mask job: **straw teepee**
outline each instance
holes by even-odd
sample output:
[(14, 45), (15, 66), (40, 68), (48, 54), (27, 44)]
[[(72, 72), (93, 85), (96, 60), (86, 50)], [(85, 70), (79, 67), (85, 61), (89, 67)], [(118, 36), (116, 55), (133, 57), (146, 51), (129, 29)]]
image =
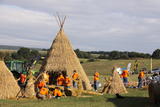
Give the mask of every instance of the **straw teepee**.
[(113, 69), (113, 74), (111, 78), (109, 79), (111, 80), (108, 80), (104, 87), (105, 88), (101, 91), (104, 93), (113, 94), (123, 94), (128, 93), (119, 75), (117, 71), (117, 69), (115, 66)]
[(49, 73), (50, 72), (65, 71), (70, 78), (73, 73), (73, 70), (76, 70), (79, 74), (83, 84), (83, 89), (90, 90), (91, 88), (90, 82), (85, 72), (82, 67), (78, 58), (73, 49), (69, 40), (64, 32), (63, 27), (66, 16), (65, 18), (61, 20), (58, 16), (59, 20), (60, 29), (59, 31), (56, 36), (56, 37), (53, 42), (51, 46), (49, 51), (48, 52), (47, 56), (43, 64), (42, 63), (41, 71), (43, 72), (45, 71)]
[(4, 62), (5, 61), (0, 61), (0, 99), (4, 99), (15, 98), (17, 94), (20, 90), (20, 88), (17, 83), (16, 80), (15, 80), (13, 75), (6, 66)]
[(34, 77), (32, 73), (30, 71), (29, 77), (28, 75), (29, 80), (28, 78), (27, 83), (23, 94), (24, 94), (25, 97), (30, 98), (35, 98), (36, 95), (35, 90), (35, 86), (34, 81), (35, 83), (34, 78)]

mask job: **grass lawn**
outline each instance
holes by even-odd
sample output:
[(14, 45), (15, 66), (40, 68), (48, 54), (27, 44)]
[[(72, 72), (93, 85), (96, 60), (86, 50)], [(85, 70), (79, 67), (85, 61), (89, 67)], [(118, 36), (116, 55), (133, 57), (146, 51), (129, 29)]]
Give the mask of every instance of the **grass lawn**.
[(110, 95), (106, 94), (101, 96), (96, 96), (84, 95), (87, 96), (91, 96), (89, 97), (70, 97), (58, 99), (43, 100), (35, 100), (23, 99), (16, 101), (18, 100), (0, 100), (0, 107), (152, 107), (156, 106), (154, 105), (150, 102), (148, 98), (148, 94), (146, 90), (134, 89), (128, 89), (129, 93), (124, 95), (122, 95), (126, 97), (123, 99), (116, 99), (114, 95)]
[[(157, 105), (153, 105), (149, 100), (148, 96), (148, 92), (147, 90), (137, 89), (128, 89), (129, 94), (122, 95), (126, 97), (123, 99), (117, 99), (116, 100), (115, 95), (110, 95), (106, 94), (101, 96), (97, 96), (85, 95), (83, 96), (90, 96), (88, 97), (70, 97), (58, 99), (43, 100), (38, 100), (34, 99), (34, 100), (29, 99), (11, 100), (0, 100), (0, 107), (154, 107)], [(131, 62), (133, 65), (135, 60), (100, 60), (93, 62), (87, 62), (86, 58), (82, 60), (85, 61), (82, 65), (84, 69), (89, 77), (92, 83), (93, 81), (93, 75), (95, 71), (98, 71), (99, 72), (101, 76), (100, 81), (102, 84), (103, 85), (105, 81), (104, 82), (104, 77), (108, 77), (111, 73), (111, 71), (114, 65), (117, 65), (121, 67), (126, 67), (129, 62)], [(150, 60), (148, 59), (143, 59), (138, 61), (140, 65), (139, 69), (145, 67), (149, 69), (150, 65)], [(153, 60), (153, 68), (155, 68), (159, 66), (160, 64), (160, 60)], [(139, 75), (133, 75), (129, 76), (129, 81), (137, 81), (137, 76)], [(42, 66), (39, 64), (38, 63), (34, 69), (35, 70), (40, 70), (38, 69)]]

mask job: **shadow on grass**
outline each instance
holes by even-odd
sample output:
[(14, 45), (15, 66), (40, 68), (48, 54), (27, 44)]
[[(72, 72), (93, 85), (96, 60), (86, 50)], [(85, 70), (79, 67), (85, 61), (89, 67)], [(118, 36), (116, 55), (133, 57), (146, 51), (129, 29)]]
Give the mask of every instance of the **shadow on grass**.
[(122, 99), (113, 98), (109, 98), (105, 101), (110, 102), (112, 102), (115, 106), (116, 107), (160, 107), (160, 105), (156, 105), (149, 101), (149, 98), (145, 97), (126, 97)]

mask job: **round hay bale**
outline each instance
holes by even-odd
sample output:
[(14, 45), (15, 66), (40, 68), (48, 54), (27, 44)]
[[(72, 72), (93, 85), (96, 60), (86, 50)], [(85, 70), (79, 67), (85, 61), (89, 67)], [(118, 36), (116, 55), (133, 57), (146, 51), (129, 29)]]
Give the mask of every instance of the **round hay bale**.
[(155, 81), (152, 81), (149, 85), (148, 91), (150, 100), (154, 103), (156, 104), (160, 102), (160, 90), (159, 92), (160, 87), (160, 83)]

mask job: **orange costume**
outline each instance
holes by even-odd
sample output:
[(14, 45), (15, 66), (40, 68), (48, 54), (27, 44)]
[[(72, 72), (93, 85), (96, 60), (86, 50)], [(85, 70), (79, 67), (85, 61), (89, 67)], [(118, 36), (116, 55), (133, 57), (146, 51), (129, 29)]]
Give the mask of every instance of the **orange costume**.
[(65, 80), (65, 86), (70, 87), (71, 85), (71, 79), (68, 77), (66, 77)]
[(144, 72), (140, 72), (138, 77), (140, 78), (144, 78)]
[(41, 88), (39, 93), (42, 95), (48, 95), (48, 89), (46, 88)]
[(57, 85), (61, 85), (60, 86), (64, 85), (64, 79), (63, 75), (60, 75), (57, 79)]
[(21, 83), (25, 83), (26, 79), (26, 75), (25, 74), (21, 74), (20, 77), (20, 81)]
[(99, 73), (97, 72), (95, 72), (94, 77), (94, 81), (98, 81), (99, 79)]
[(74, 73), (72, 76), (73, 80), (77, 80), (79, 76), (78, 73)]
[(38, 84), (38, 88), (40, 89), (44, 87), (46, 85), (44, 81), (40, 81)]
[(60, 96), (58, 97), (62, 96), (62, 92), (58, 89), (55, 89), (53, 92), (54, 97), (55, 96)]
[(124, 70), (122, 74), (123, 78), (127, 78), (128, 76), (128, 70)]

